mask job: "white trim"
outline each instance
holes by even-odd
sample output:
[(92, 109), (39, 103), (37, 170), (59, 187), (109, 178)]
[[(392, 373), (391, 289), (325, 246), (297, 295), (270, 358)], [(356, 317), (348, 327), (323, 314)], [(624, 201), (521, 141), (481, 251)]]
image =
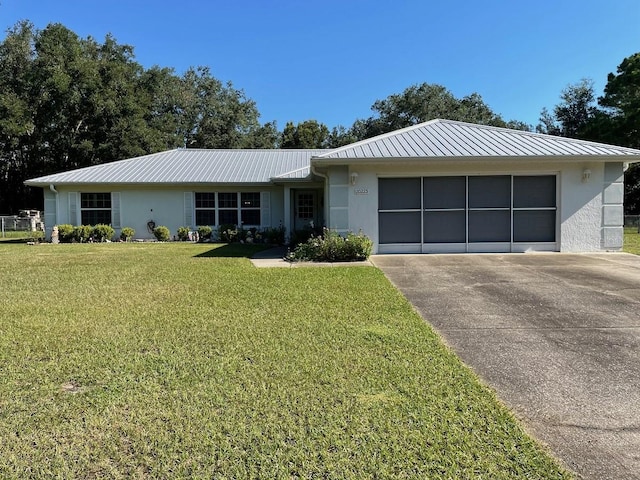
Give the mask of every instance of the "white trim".
[(378, 254), (397, 253), (421, 253), (421, 245), (416, 243), (417, 244), (379, 244), (377, 252)]

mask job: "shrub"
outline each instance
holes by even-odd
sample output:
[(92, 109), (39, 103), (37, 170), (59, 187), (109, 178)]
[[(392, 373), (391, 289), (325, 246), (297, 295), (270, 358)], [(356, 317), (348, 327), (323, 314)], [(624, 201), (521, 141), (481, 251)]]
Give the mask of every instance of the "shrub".
[(73, 225), (69, 224), (62, 224), (58, 226), (58, 238), (61, 243), (71, 243), (74, 238), (74, 229)]
[(182, 226), (177, 229), (177, 234), (178, 240), (183, 241), (187, 241), (189, 238), (190, 227)]
[(121, 229), (120, 238), (121, 240), (126, 242), (131, 240), (135, 234), (135, 230), (133, 228), (129, 227), (124, 227)]
[(155, 237), (158, 241), (164, 242), (169, 241), (171, 236), (170, 231), (166, 226), (158, 226), (153, 229), (153, 233)]
[(371, 254), (373, 243), (368, 237), (360, 232), (356, 234), (349, 232), (346, 237), (343, 237), (336, 232), (324, 228), (322, 236), (312, 236), (304, 243), (299, 244), (287, 257), (290, 261), (319, 261), (334, 262), (343, 261), (345, 262), (366, 260)]
[(93, 227), (92, 233), (93, 239), (98, 242), (110, 241), (113, 237), (115, 233), (114, 229), (110, 225), (102, 224), (98, 224)]
[(238, 234), (238, 230), (235, 225), (231, 224), (223, 224), (218, 226), (218, 233), (217, 237), (219, 241), (227, 243), (231, 243), (239, 241)]
[(305, 243), (312, 237), (320, 237), (324, 234), (324, 229), (320, 228), (309, 227), (307, 228), (293, 231), (289, 240), (289, 244), (291, 248), (295, 248), (297, 245)]
[(285, 238), (286, 230), (284, 226), (280, 225), (279, 227), (269, 227), (263, 230), (262, 235), (265, 243), (279, 245), (283, 245), (285, 242)]
[(198, 234), (200, 241), (210, 240), (212, 236), (212, 228), (209, 226), (198, 226), (197, 229)]
[(81, 225), (75, 227), (73, 231), (73, 237), (75, 241), (80, 242), (87, 242), (91, 239), (93, 232), (93, 227), (89, 225)]

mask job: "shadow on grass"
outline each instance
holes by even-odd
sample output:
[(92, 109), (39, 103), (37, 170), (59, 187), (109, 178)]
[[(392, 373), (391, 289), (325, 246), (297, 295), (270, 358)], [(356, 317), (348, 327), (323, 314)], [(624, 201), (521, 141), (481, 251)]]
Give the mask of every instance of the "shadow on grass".
[(37, 242), (37, 240), (33, 238), (0, 238), (0, 244), (25, 244), (29, 242)]
[(232, 258), (252, 258), (257, 253), (271, 247), (268, 245), (242, 244), (236, 243), (230, 244), (219, 244), (212, 247), (214, 248), (194, 256), (197, 258), (209, 258), (213, 257)]

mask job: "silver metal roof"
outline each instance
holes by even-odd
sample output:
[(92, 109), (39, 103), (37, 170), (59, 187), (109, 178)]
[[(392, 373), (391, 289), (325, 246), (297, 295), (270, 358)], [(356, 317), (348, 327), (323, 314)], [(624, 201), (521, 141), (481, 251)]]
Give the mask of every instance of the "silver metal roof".
[[(339, 148), (320, 155), (316, 158), (322, 163), (321, 159), (403, 159), (461, 157), (485, 158), (490, 157), (573, 157), (596, 156), (601, 157), (640, 156), (640, 150), (516, 130), (440, 119), (436, 119)], [(640, 159), (629, 158), (624, 161), (636, 161)]]
[(177, 149), (26, 180), (26, 184), (34, 186), (46, 186), (50, 184), (208, 184), (267, 184), (279, 181), (299, 181), (311, 178), (310, 166), (312, 161), (319, 165), (354, 160), (370, 160), (467, 159), (560, 158), (568, 160), (596, 157), (601, 160), (640, 162), (640, 150), (515, 130), (438, 119), (382, 135), (333, 150), (310, 149), (300, 150), (281, 149), (229, 150)]
[(104, 183), (130, 184), (213, 183), (239, 183), (246, 184), (269, 183), (273, 180), (301, 180), (310, 176), (310, 160), (312, 156), (327, 152), (327, 150), (297, 150), (291, 149), (237, 150), (178, 149), (59, 173), (28, 180), (27, 185), (44, 186), (51, 184), (81, 184)]

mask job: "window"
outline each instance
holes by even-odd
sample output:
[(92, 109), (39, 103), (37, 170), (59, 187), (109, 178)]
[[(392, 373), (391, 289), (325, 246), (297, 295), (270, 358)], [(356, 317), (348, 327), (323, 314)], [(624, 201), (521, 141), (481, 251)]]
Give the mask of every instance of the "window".
[(219, 224), (223, 225), (229, 224), (238, 225), (238, 193), (224, 193), (218, 193), (219, 219)]
[(256, 226), (260, 225), (260, 192), (251, 192), (249, 193), (241, 193), (241, 221), (243, 225)]
[(260, 192), (195, 192), (195, 217), (197, 225), (231, 225), (260, 226), (261, 222)]
[(85, 225), (108, 224), (112, 224), (111, 197), (111, 193), (107, 192), (108, 193), (81, 193), (81, 224)]
[(196, 225), (208, 226), (212, 225), (216, 225), (215, 212), (215, 193), (211, 192), (203, 192), (201, 193), (195, 192), (195, 213)]

